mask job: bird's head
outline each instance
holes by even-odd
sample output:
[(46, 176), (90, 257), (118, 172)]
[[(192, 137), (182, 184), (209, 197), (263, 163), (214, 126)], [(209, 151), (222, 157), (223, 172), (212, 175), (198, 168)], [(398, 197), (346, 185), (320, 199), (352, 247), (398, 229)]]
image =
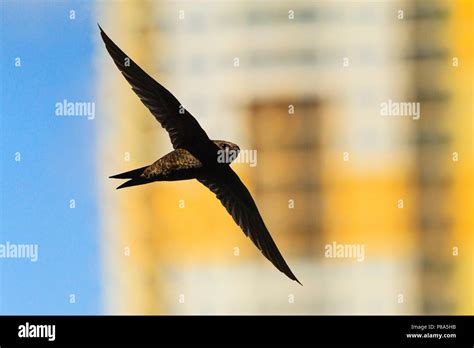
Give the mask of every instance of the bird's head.
[(229, 164), (235, 160), (239, 154), (240, 150), (239, 146), (233, 143), (226, 141), (218, 140), (214, 140), (214, 143), (219, 147), (218, 154), (218, 162), (221, 163), (225, 163)]

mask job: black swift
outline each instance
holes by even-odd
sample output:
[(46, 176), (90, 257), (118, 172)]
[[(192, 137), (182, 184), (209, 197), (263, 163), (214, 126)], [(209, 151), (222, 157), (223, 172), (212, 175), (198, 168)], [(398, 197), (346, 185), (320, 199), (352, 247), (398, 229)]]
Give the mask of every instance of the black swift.
[(196, 179), (214, 193), (234, 220), (269, 261), (279, 270), (291, 279), (300, 283), (292, 272), (282, 256), (265, 225), (251, 194), (230, 166), (240, 150), (238, 146), (228, 141), (211, 140), (196, 120), (169, 91), (145, 72), (112, 41), (99, 26), (102, 38), (108, 51), (114, 62), (134, 91), (160, 124), (169, 134), (174, 150), (150, 165), (113, 176), (110, 178), (125, 179), (130, 179), (117, 188), (140, 185), (158, 181), (171, 181)]

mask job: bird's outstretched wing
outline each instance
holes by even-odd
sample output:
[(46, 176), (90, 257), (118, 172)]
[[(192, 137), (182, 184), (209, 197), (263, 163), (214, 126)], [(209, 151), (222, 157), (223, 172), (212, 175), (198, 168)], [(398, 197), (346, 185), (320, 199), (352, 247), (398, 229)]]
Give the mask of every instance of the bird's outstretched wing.
[[(145, 72), (114, 43), (106, 34), (99, 25), (101, 36), (105, 44), (107, 50), (118, 68), (129, 83), (133, 90), (161, 125), (169, 134), (174, 149), (181, 148), (187, 149), (194, 152), (205, 151), (211, 151), (215, 152), (215, 148), (207, 135), (196, 120), (167, 89), (160, 84)], [(206, 150), (201, 147), (208, 147)]]
[(301, 284), (292, 272), (281, 254), (267, 229), (255, 203), (250, 193), (238, 176), (229, 166), (223, 166), (212, 172), (197, 178), (200, 182), (213, 192), (235, 221), (241, 228), (247, 237), (249, 237), (266, 258), (278, 269), (291, 279), (296, 281)]

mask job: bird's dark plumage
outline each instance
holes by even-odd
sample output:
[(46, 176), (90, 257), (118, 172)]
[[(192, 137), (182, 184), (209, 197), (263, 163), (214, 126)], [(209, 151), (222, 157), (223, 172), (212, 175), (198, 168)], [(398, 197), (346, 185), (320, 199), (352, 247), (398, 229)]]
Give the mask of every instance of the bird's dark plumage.
[(263, 254), (278, 269), (290, 278), (301, 284), (294, 275), (285, 261), (267, 229), (255, 203), (251, 195), (236, 173), (230, 168), (229, 163), (217, 163), (218, 151), (232, 150), (239, 151), (238, 146), (226, 141), (212, 141), (194, 118), (169, 91), (146, 73), (117, 46), (105, 33), (99, 25), (102, 38), (108, 51), (115, 63), (134, 91), (157, 120), (169, 134), (174, 150), (150, 165), (113, 176), (110, 178), (125, 179), (130, 179), (117, 188), (140, 185), (156, 181), (168, 181), (196, 179), (213, 192), (235, 221)]
[(301, 284), (292, 272), (282, 256), (265, 225), (256, 205), (251, 195), (236, 173), (229, 166), (221, 167), (198, 178), (198, 180), (212, 191), (221, 202), (228, 212), (243, 231), (261, 251), (266, 258), (271, 261), (274, 266), (290, 278)]
[(181, 148), (185, 148), (205, 162), (212, 161), (218, 149), (216, 145), (212, 142), (197, 121), (169, 91), (146, 73), (113, 42), (99, 26), (102, 38), (105, 44), (107, 50), (118, 68), (129, 83), (133, 90), (165, 130), (169, 133), (170, 139), (174, 149)]

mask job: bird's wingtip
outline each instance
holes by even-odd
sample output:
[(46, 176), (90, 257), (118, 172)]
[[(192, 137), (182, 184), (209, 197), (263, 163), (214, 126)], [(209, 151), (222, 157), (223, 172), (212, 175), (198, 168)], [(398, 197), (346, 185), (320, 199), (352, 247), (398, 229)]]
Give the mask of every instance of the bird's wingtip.
[(100, 31), (100, 36), (101, 34), (102, 38), (108, 38), (107, 34), (105, 32), (98, 22), (97, 23), (98, 27)]
[(287, 275), (287, 277), (296, 282), (302, 286), (303, 286), (303, 285), (293, 273), (290, 269), (288, 273), (286, 272), (282, 272)]

